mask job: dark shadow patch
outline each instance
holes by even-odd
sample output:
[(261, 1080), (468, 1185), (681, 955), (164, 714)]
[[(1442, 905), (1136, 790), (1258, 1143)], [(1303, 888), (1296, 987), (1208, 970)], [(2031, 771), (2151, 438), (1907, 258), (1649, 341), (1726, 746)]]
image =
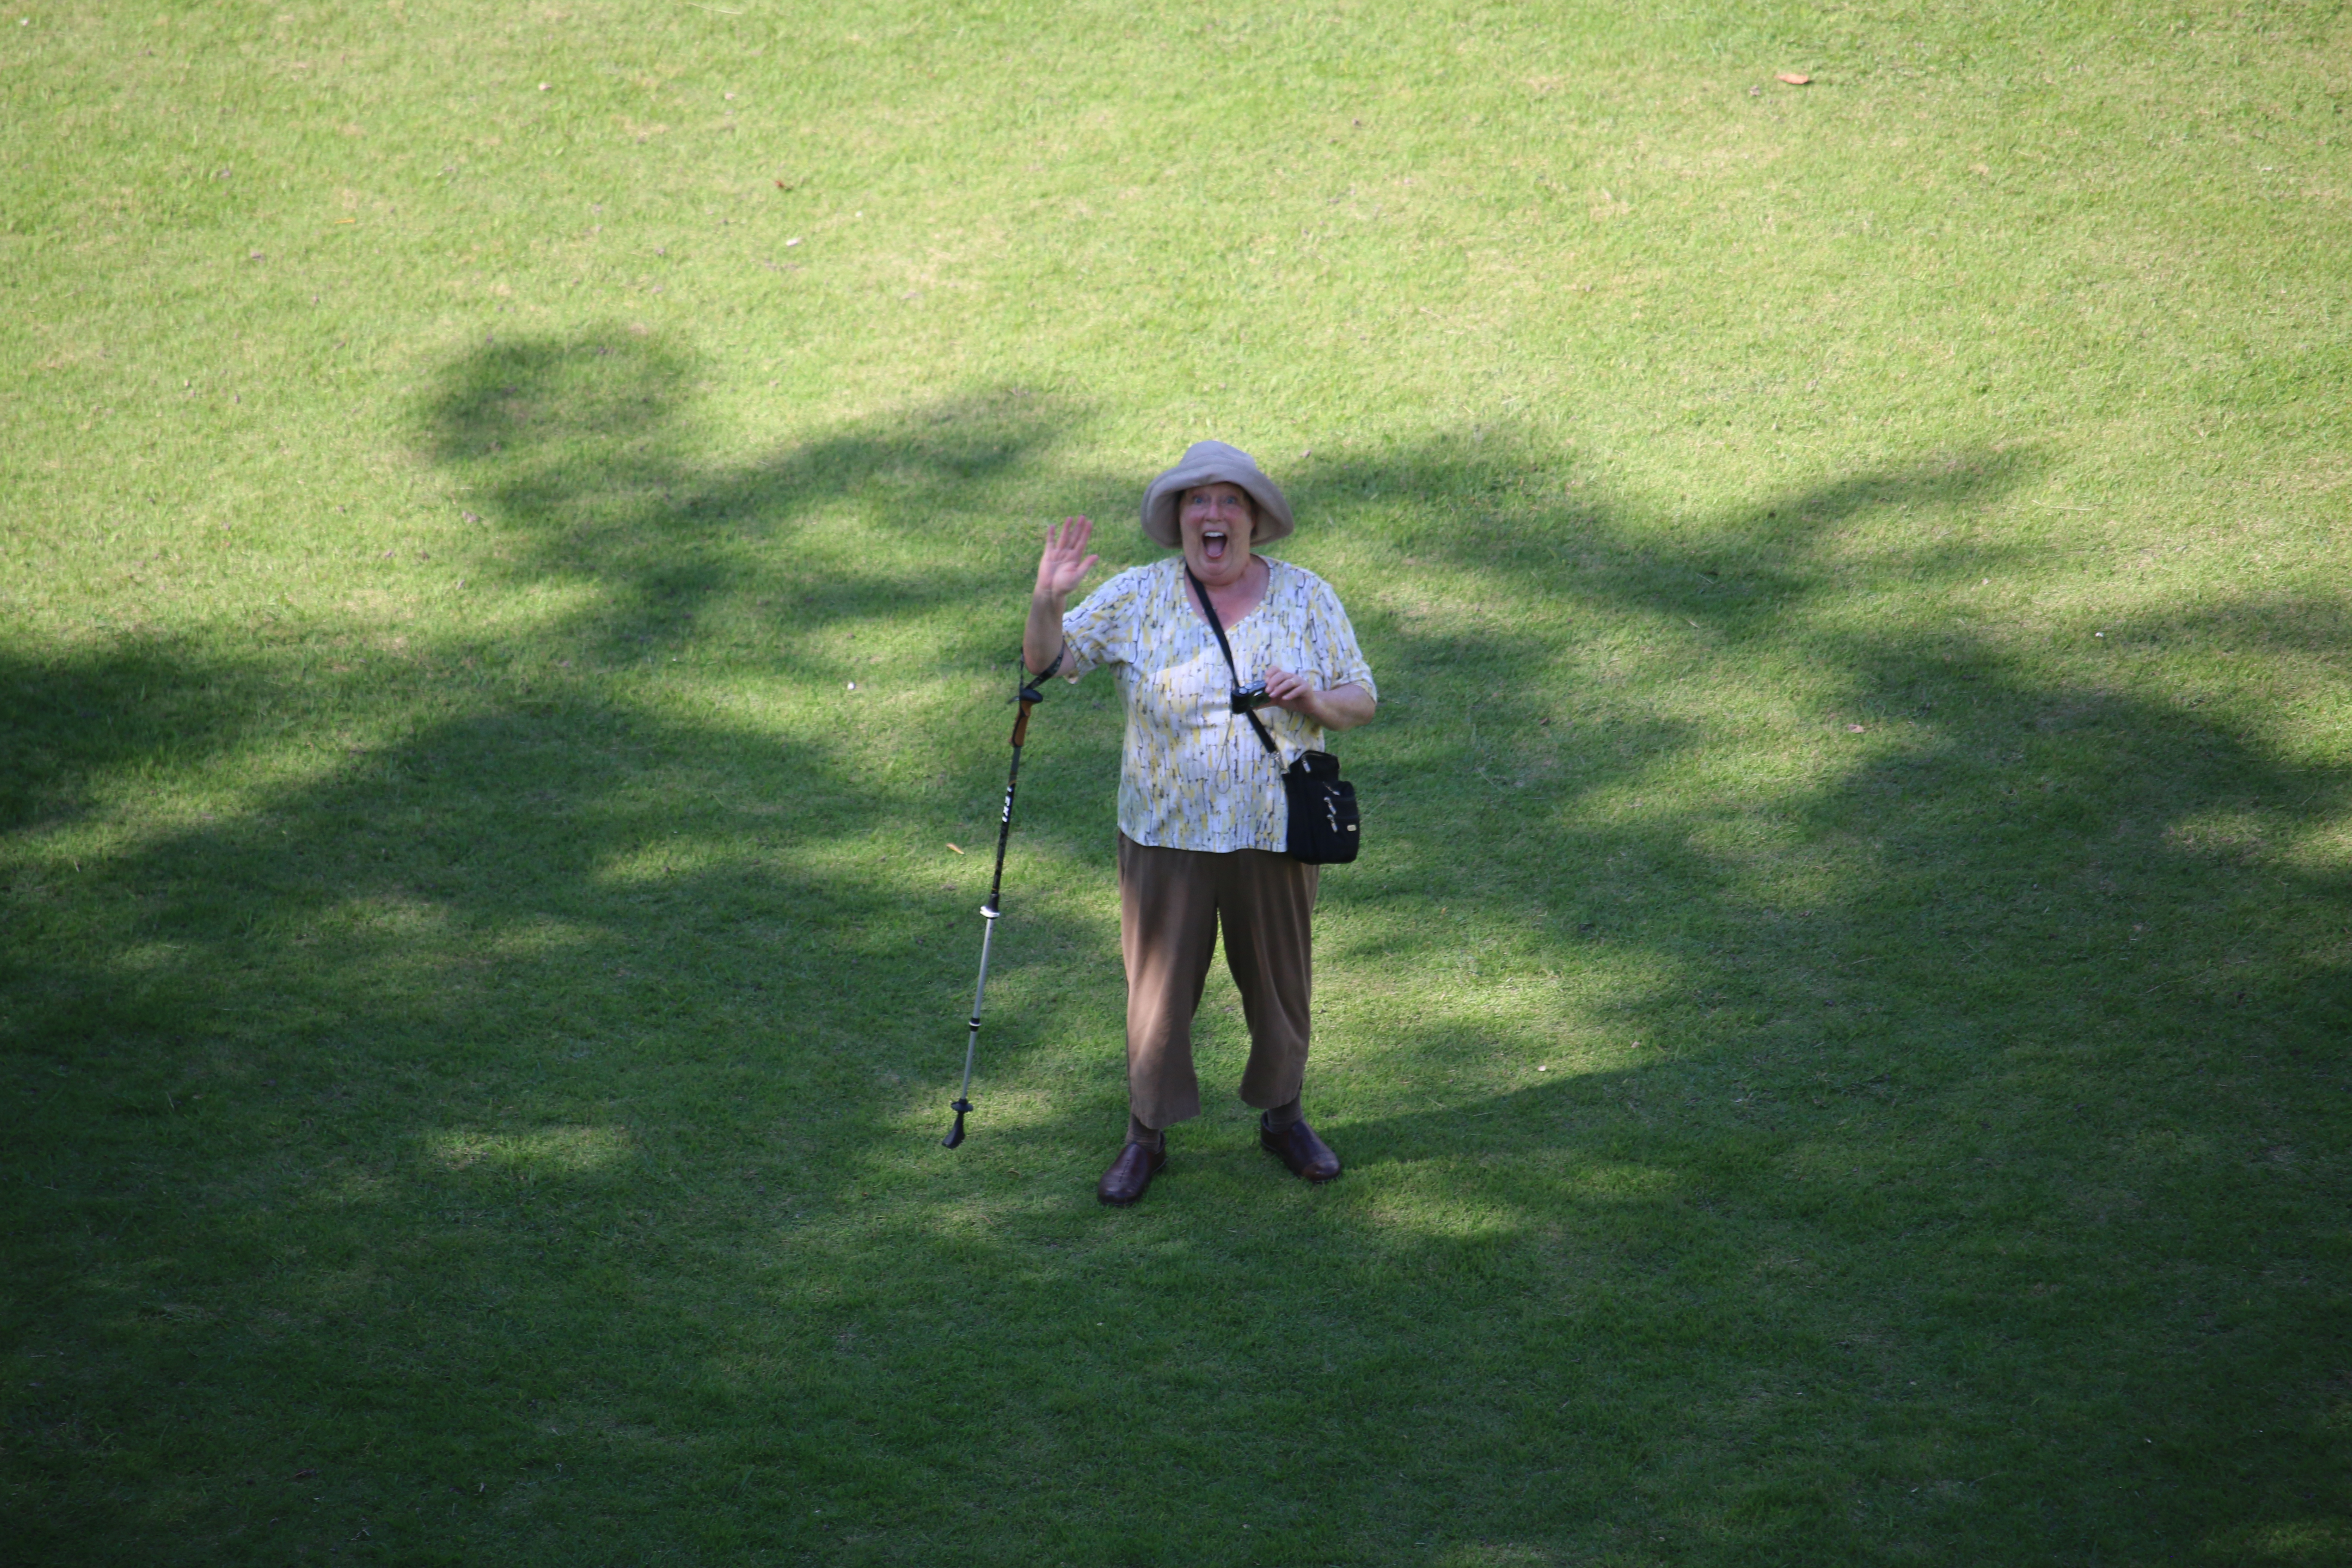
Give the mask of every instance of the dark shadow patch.
[[(762, 602), (818, 630), (1018, 594), (1029, 564), (987, 542), (947, 565), (771, 561), (838, 508), (878, 540), (936, 541), (942, 520), (1050, 474), (1072, 413), (992, 391), (731, 465), (699, 458), (687, 361), (593, 331), (470, 354), (427, 403), (425, 447), (478, 491), (509, 573), (593, 590), (519, 666), (485, 641), (335, 676), (302, 713), (362, 712), (391, 737), (80, 875), (12, 882), (6, 1050), (25, 1113), (12, 1146), (12, 1264), (42, 1287), (42, 1321), (100, 1353), (89, 1383), (19, 1421), (54, 1538), (293, 1543), (235, 1498), (128, 1492), (71, 1433), (83, 1411), (160, 1475), (235, 1462), (305, 1479), (408, 1556), (646, 1543), (612, 1499), (706, 1526), (710, 1554), (843, 1553), (840, 1507), (904, 1547), (1087, 1556), (1084, 1521), (1115, 1499), (1141, 1556), (1216, 1512), (1265, 1519), (1283, 1561), (1429, 1560), (1479, 1541), (1600, 1557), (1664, 1521), (1693, 1520), (1727, 1562), (1881, 1554), (1932, 1528), (1987, 1562), (2179, 1541), (2326, 1480), (2327, 1293), (2246, 1283), (2313, 1264), (2342, 1112), (2347, 952), (2294, 921), (2341, 902), (2341, 881), (2265, 845), (2341, 818), (2343, 770), (2291, 762), (2253, 731), (1918, 624), (1809, 630), (1801, 655), (1838, 675), (1868, 738), (1823, 714), (1817, 766), (1645, 801), (1644, 780), (1705, 762), (1708, 726), (1599, 680), (1563, 715), (1524, 679), (1568, 656), (1536, 626), (1459, 624), (1345, 582), (1390, 699), (1347, 752), (1366, 789), (1369, 858), (1324, 884), (1357, 960), (1405, 991), (1439, 973), (1463, 1005), (1363, 1009), (1398, 1105), (1334, 1091), (1309, 1107), (1353, 1169), (1318, 1194), (1272, 1169), (1229, 1104), (1178, 1132), (1175, 1169), (1139, 1211), (1106, 1215), (1088, 1192), (1118, 1132), (1117, 969), (1108, 931), (1016, 903), (971, 1143), (937, 1150), (961, 1039), (987, 842), (952, 861), (908, 825), (955, 808), (989, 820), (1004, 767), (1001, 683), (917, 773), (897, 776), (554, 674), (552, 658), (700, 647), (779, 679), (835, 678), (819, 649), (718, 644), (717, 616)], [(1566, 491), (1573, 466), (1447, 442), (1297, 479), (1301, 511), (1514, 596), (1688, 618), (1759, 658), (1848, 571), (1827, 531), (1900, 507), (1963, 518), (2032, 471), (2030, 456), (1938, 458), (1659, 529)], [(279, 672), (155, 647), (10, 668), (11, 849), (156, 764), (207, 765), (251, 741)], [(1016, 875), (1107, 879), (1116, 718), (1061, 691), (1033, 732)], [(1626, 1066), (1513, 1086), (1557, 1041), (1540, 1007), (1480, 1012), (1487, 987), (1592, 980), (1575, 1009), (1622, 1031)], [(2170, 637), (2301, 637), (2331, 647), (2333, 610), (2270, 601), (2184, 616)], [(510, 1510), (426, 1517), (390, 1452), (505, 1486)], [(1958, 582), (1995, 547), (1927, 533), (1868, 569)], [(957, 632), (936, 656), (980, 680), (1018, 636)], [(1454, 530), (1377, 509), (1393, 485), (1468, 519)], [(1948, 1485), (1976, 1511), (1923, 1515), (1912, 1489)], [(1115, 501), (1127, 479), (1077, 474), (1070, 490)]]

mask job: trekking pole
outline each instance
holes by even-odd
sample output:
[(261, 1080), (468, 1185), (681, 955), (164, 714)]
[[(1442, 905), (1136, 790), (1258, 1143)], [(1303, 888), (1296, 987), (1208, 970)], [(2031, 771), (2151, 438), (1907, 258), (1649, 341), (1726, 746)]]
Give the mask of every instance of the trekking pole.
[(1019, 713), (1011, 736), (1012, 761), (1001, 818), (993, 878), (988, 900), (980, 911), (985, 923), (975, 994), (970, 1022), (961, 1089), (951, 1107), (955, 1113), (954, 1124), (943, 1142), (944, 1148), (956, 1149), (965, 1138), (964, 1119), (973, 1109), (968, 1099), (982, 1018), (982, 1003), (995, 923), (1001, 917), (1001, 889), (1023, 745), (1033, 708), (1045, 698), (1034, 683), (1025, 681), (1018, 692)]

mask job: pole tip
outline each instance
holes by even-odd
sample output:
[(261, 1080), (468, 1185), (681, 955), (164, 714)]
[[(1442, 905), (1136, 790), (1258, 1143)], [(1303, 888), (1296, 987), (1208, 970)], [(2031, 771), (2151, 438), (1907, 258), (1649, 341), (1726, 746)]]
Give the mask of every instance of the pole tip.
[(965, 1139), (964, 1117), (973, 1109), (967, 1100), (960, 1098), (950, 1105), (956, 1114), (951, 1130), (942, 1142), (942, 1146), (949, 1149), (957, 1148)]

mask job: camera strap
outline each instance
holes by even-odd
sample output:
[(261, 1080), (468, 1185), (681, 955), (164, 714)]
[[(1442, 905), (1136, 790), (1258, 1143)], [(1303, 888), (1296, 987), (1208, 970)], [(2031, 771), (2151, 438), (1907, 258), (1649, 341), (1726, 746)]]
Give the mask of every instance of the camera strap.
[[(1237, 690), (1241, 685), (1237, 668), (1223, 628), (1204, 585), (1186, 563), (1183, 567), (1185, 576), (1198, 596), (1199, 601), (1232, 675), (1232, 687)], [(1268, 754), (1279, 757), (1279, 748), (1255, 711), (1244, 711), (1244, 715), (1256, 733)]]

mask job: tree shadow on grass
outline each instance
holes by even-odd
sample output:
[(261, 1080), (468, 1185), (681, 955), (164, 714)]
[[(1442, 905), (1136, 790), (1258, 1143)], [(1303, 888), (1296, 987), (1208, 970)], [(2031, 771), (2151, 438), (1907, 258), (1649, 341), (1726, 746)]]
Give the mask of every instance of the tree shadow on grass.
[[(1906, 626), (1807, 627), (1791, 657), (1788, 619), (1832, 584), (1808, 531), (1875, 509), (1975, 507), (2019, 466), (1962, 458), (1763, 502), (1677, 555), (1587, 510), (1566, 542), (1534, 516), (1506, 520), (1515, 569), (1483, 575), (1498, 636), (1422, 630), (1416, 616), (1359, 612), (1375, 663), (1416, 714), (1350, 741), (1380, 826), (1374, 862), (1328, 883), (1326, 954), (1360, 987), (1421, 994), (1395, 1005), (1336, 1002), (1341, 1036), (1377, 1040), (1385, 1084), (1341, 1079), (1333, 1122), (1361, 1186), (1287, 1214), (1276, 1257), (1297, 1288), (1256, 1289), (1252, 1247), (1217, 1239), (1270, 1207), (1238, 1127), (1185, 1134), (1158, 1215), (1048, 1277), (1085, 1279), (1117, 1342), (1156, 1373), (1108, 1384), (1108, 1405), (1161, 1413), (1134, 1436), (1064, 1416), (1084, 1376), (1003, 1394), (1034, 1473), (1133, 1476), (1132, 1495), (1177, 1498), (1142, 1538), (1182, 1535), (1220, 1446), (1255, 1442), (1265, 1469), (1217, 1500), (1287, 1533), (1281, 1550), (1449, 1562), (1472, 1541), (1544, 1561), (1621, 1549), (1633, 1521), (1689, 1555), (1801, 1562), (1911, 1552), (2023, 1560), (2328, 1538), (2332, 1357), (2314, 1260), (2342, 1178), (2325, 1149), (2343, 1124), (2344, 948), (2310, 942), (2301, 922), (2341, 900), (2337, 877), (2214, 851), (2189, 825), (2263, 800), (2281, 837), (2342, 821), (2348, 780), (2103, 669), (2075, 674), (1966, 633)], [(1821, 765), (1741, 801), (1591, 806), (1615, 789), (1705, 761), (1708, 735), (1633, 690), (1587, 714), (1582, 765), (1549, 773), (1526, 612), (1547, 596), (1681, 618), (1841, 680)], [(1580, 1041), (1481, 994), (1579, 976), (1604, 975), (1603, 1001), (1561, 989), (1561, 1010), (1650, 1054), (1486, 1100), (1452, 1093), (1452, 1070), (1492, 1081), (1495, 1059), (1572, 1066)], [(1331, 1499), (1360, 1499), (1393, 1523), (1395, 1489), (1445, 1495), (1456, 1522), (1421, 1538), (1328, 1533)], [(1441, 919), (1447, 902), (1527, 920), (1520, 942), (1492, 941), (1490, 980), (1463, 984)], [(1397, 458), (1363, 490), (1505, 495), (1513, 476)], [(2004, 549), (1931, 540), (1872, 567), (1891, 578), (1968, 581)], [(2339, 644), (2330, 605), (2207, 616), (2231, 638), (2294, 627), (2315, 657)], [(1492, 563), (1485, 542), (1409, 519), (1391, 530), (1396, 549)], [(1441, 1109), (1373, 1115), (1352, 1110), (1416, 1079)], [(995, 1320), (972, 1341), (1031, 1367), (1053, 1363)], [(969, 1269), (972, 1249), (908, 1226), (946, 1271)], [(1050, 1164), (1057, 1130), (1027, 1138), (1008, 1162)], [(1777, 833), (1727, 845), (1724, 831), (1761, 808)], [(1483, 745), (1462, 714), (1475, 704), (1511, 741)], [(1252, 1374), (1267, 1362), (1296, 1370), (1267, 1393)], [(2141, 630), (2122, 625), (2105, 652), (2127, 658)], [(1009, 1240), (985, 1248), (1007, 1270), (1026, 1261)]]
[[(1013, 632), (957, 612), (983, 590), (1015, 603), (1024, 563), (937, 550), (941, 524), (1066, 483), (1107, 511), (1113, 479), (1061, 472), (1063, 414), (989, 394), (734, 466), (698, 462), (681, 359), (592, 333), (471, 355), (428, 405), (430, 448), (474, 485), (511, 580), (587, 589), (518, 663), (485, 637), (326, 681), (299, 722), (364, 711), (385, 736), (251, 790), (238, 816), (148, 837), (67, 883), (30, 830), (86, 816), (138, 768), (226, 767), (247, 746), (279, 672), (180, 649), (19, 664), (20, 716), (103, 701), (116, 727), (26, 720), (51, 784), (12, 806), (15, 1088), (42, 1090), (15, 1156), (11, 1258), (46, 1293), (11, 1325), (89, 1357), (89, 1382), (14, 1407), (34, 1543), (106, 1541), (153, 1562), (364, 1538), (377, 1552), (572, 1562), (583, 1552), (1133, 1562), (2082, 1561), (2324, 1517), (2327, 1288), (2313, 1226), (2336, 1175), (2297, 1100), (2339, 1092), (2343, 957), (2252, 910), (2319, 908), (2342, 889), (2204, 834), (2253, 799), (2276, 834), (2337, 819), (2346, 784), (2229, 724), (1948, 631), (1811, 616), (1853, 582), (1834, 531), (1857, 517), (1965, 518), (2029, 471), (2025, 457), (1965, 454), (1663, 528), (1608, 501), (1569, 501), (1556, 464), (1449, 443), (1301, 475), (1293, 494), (1338, 537), (1432, 564), (1342, 583), (1391, 700), (1348, 752), (1372, 809), (1372, 854), (1327, 882), (1321, 1116), (1353, 1169), (1319, 1194), (1273, 1173), (1230, 1108), (1179, 1132), (1177, 1169), (1138, 1211), (1106, 1215), (1088, 1198), (1117, 1105), (1117, 970), (1099, 897), (1116, 718), (1068, 699), (1037, 733), (1021, 834), (1034, 898), (1017, 904), (974, 1142), (940, 1152), (928, 1113), (950, 1088), (982, 857), (946, 863), (917, 830), (942, 788), (538, 656), (581, 646), (614, 667), (650, 644), (831, 690), (842, 666), (811, 639), (735, 640), (729, 617), (761, 600), (800, 633), (912, 621), (988, 704), (975, 733), (945, 740), (951, 797), (1001, 788), (1003, 708), (976, 682)], [(1825, 671), (1839, 702), (1803, 767), (1695, 790), (1730, 742), (1677, 689), (1751, 667)], [(2003, 546), (1927, 534), (1867, 570), (1929, 583), (1963, 580)], [(2165, 636), (2340, 636), (2340, 617), (2264, 608), (2185, 617)], [(1477, 624), (1418, 604), (1441, 571)]]
[(168, 751), (182, 758), (218, 758), (250, 742), (262, 727), (268, 689), (264, 682), (226, 697), (190, 679), (186, 644), (170, 638), (152, 637), (121, 643), (100, 654), (48, 662), (17, 651), (0, 655), (0, 834), (39, 834), (79, 821), (91, 809), (97, 793), (131, 776)]
[[(969, 603), (978, 584), (937, 565), (937, 550), (963, 544), (965, 561), (993, 588), (1015, 584), (1029, 569), (1017, 556), (977, 547), (1006, 537), (1004, 500), (1049, 471), (1069, 483), (1054, 456), (1080, 415), (1054, 398), (1002, 385), (949, 396), (733, 464), (713, 464), (690, 405), (697, 364), (656, 342), (615, 328), (484, 345), (448, 366), (421, 411), (425, 450), (482, 498), (502, 545), (501, 563), (514, 584), (579, 584), (593, 589), (583, 628), (604, 654), (623, 656), (714, 632), (706, 617), (751, 613), (802, 634), (891, 611), (908, 620)], [(962, 647), (957, 627), (940, 657), (1001, 660), (1002, 641)]]

